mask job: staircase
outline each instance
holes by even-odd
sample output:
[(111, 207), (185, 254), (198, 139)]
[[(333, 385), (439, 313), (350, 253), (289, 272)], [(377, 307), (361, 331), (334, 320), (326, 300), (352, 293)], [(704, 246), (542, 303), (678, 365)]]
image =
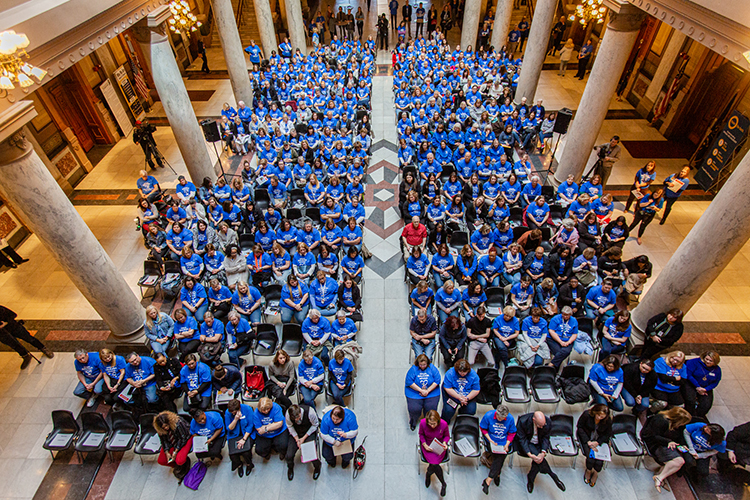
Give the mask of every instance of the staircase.
[(253, 0), (232, 0), (233, 9), (235, 13), (235, 18), (239, 17), (238, 29), (243, 48), (250, 44), (250, 40), (255, 40), (256, 44), (260, 44), (260, 35)]

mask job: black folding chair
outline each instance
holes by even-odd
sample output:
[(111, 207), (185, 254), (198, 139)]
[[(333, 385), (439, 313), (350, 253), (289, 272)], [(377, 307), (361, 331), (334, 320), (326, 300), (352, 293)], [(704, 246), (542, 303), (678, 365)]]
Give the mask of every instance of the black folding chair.
[(560, 449), (551, 444), (550, 449), (550, 455), (561, 457), (573, 457), (571, 468), (575, 469), (576, 465), (575, 458), (578, 454), (579, 447), (576, 439), (574, 422), (572, 415), (560, 414), (555, 414), (550, 417), (551, 422), (550, 437), (564, 438), (572, 444), (573, 452)]
[(618, 414), (613, 417), (612, 428), (612, 436), (626, 435), (630, 440), (636, 450), (623, 450), (617, 447), (616, 439), (610, 439), (610, 447), (612, 452), (618, 456), (627, 457), (636, 457), (635, 468), (639, 470), (642, 458), (645, 454), (645, 448), (643, 444), (640, 440), (637, 433), (637, 416), (630, 414)]
[(526, 369), (522, 366), (508, 366), (505, 370), (501, 383), (503, 390), (503, 394), (504, 400), (508, 403), (524, 404), (529, 403), (531, 399), (529, 394), (528, 385), (528, 378), (526, 373)]
[(485, 293), (487, 297), (485, 304), (488, 314), (492, 317), (497, 317), (503, 314), (502, 310), (503, 310), (505, 302), (504, 289), (503, 287), (497, 287), (491, 286), (486, 289)]
[(152, 413), (141, 414), (139, 418), (139, 435), (133, 450), (136, 455), (138, 455), (141, 461), (141, 465), (143, 465), (143, 455), (153, 455), (158, 454), (161, 448), (160, 444), (154, 449), (150, 449), (155, 442), (151, 440), (158, 434), (153, 426), (153, 420), (156, 414)]
[(256, 362), (255, 357), (269, 357), (274, 355), (278, 346), (278, 336), (275, 325), (268, 323), (261, 323), (257, 325), (256, 332), (256, 339), (252, 351), (253, 364)]
[(153, 290), (152, 298), (158, 293), (159, 287), (163, 277), (161, 267), (156, 261), (149, 259), (144, 261), (144, 275), (138, 280), (138, 284), (142, 299), (146, 298), (144, 294), (144, 288)]
[(465, 231), (455, 231), (451, 233), (449, 240), (449, 247), (455, 249), (459, 254), (461, 250), (469, 241), (469, 234)]
[(255, 238), (253, 234), (247, 233), (242, 233), (238, 235), (239, 239), (240, 248), (242, 252), (251, 252), (253, 247), (255, 244)]
[(76, 440), (75, 449), (78, 454), (80, 463), (83, 463), (83, 453), (97, 452), (103, 449), (110, 430), (109, 426), (104, 418), (101, 414), (94, 412), (85, 412), (80, 415), (81, 423), (81, 432), (79, 438)]
[(282, 284), (278, 283), (270, 283), (264, 287), (262, 295), (265, 300), (265, 305), (263, 311), (264, 320), (267, 324), (269, 317), (268, 311), (274, 311), (278, 312), (280, 309), (280, 304), (282, 288)]
[(53, 429), (47, 436), (43, 444), (43, 448), (49, 451), (54, 461), (55, 456), (54, 452), (59, 452), (69, 449), (75, 440), (80, 430), (80, 428), (75, 418), (71, 412), (66, 410), (54, 410), (51, 414), (53, 425)]
[(535, 402), (547, 404), (557, 404), (560, 399), (556, 384), (556, 371), (554, 367), (546, 366), (535, 366), (532, 372), (530, 380), (531, 391)]
[(282, 325), (281, 345), (281, 349), (285, 351), (290, 357), (299, 357), (302, 353), (302, 346), (304, 342), (304, 338), (303, 338), (300, 325), (293, 323), (286, 323)]
[(270, 196), (267, 189), (260, 188), (256, 188), (254, 192), (254, 197), (255, 205), (256, 209), (263, 211), (267, 210), (270, 203)]
[[(457, 415), (453, 427), (451, 434), (452, 438), (451, 447), (451, 453), (458, 456), (466, 458), (475, 459), (475, 468), (478, 469), (481, 455), (480, 440), (480, 434), (479, 421), (477, 417), (472, 415)], [(466, 438), (474, 448), (474, 452), (467, 456), (463, 455), (459, 450), (456, 443)]]
[(110, 414), (111, 425), (111, 429), (107, 439), (106, 449), (112, 462), (113, 460), (113, 453), (118, 452), (124, 452), (130, 450), (133, 446), (138, 435), (138, 426), (134, 420), (132, 412), (128, 411), (115, 411)]

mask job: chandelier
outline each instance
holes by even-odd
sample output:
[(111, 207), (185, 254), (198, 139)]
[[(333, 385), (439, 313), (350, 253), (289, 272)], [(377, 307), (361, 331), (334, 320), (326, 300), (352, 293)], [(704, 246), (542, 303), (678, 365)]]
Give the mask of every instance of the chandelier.
[(577, 17), (581, 25), (585, 25), (590, 21), (595, 21), (597, 25), (603, 22), (607, 9), (606, 7), (602, 5), (603, 0), (585, 0), (583, 3), (576, 6), (576, 12), (569, 17), (569, 21), (574, 21)]
[(13, 81), (17, 83), (23, 88), (28, 87), (34, 84), (34, 79), (40, 83), (42, 79), (46, 76), (47, 72), (22, 60), (29, 57), (25, 49), (29, 44), (29, 38), (24, 34), (18, 34), (14, 31), (10, 30), (0, 33), (0, 90), (11, 90), (15, 88)]
[(190, 12), (190, 8), (188, 2), (185, 0), (174, 0), (168, 5), (173, 16), (168, 20), (170, 30), (176, 33), (195, 31), (203, 24), (198, 21), (196, 16)]

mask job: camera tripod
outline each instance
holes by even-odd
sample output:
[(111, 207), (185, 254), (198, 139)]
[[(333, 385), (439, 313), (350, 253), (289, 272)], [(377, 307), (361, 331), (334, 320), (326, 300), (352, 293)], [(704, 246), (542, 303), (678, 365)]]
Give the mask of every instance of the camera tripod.
[[(177, 175), (177, 173), (168, 161), (160, 151), (154, 142), (149, 141), (148, 145), (148, 149), (153, 156), (157, 164), (166, 164), (175, 175)], [(144, 156), (144, 162), (145, 166), (149, 166), (148, 161), (148, 156)], [(144, 170), (146, 169), (144, 166)]]

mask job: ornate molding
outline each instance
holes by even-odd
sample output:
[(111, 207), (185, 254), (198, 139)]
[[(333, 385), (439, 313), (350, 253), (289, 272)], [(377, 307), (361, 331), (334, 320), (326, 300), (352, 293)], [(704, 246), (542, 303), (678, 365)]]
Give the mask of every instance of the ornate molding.
[(629, 4), (621, 5), (618, 10), (610, 10), (607, 28), (615, 31), (624, 32), (631, 32), (640, 30), (641, 26), (646, 15), (643, 11)]
[(26, 137), (25, 132), (21, 130), (14, 133), (1, 144), (0, 145), (0, 167), (3, 165), (14, 162), (28, 155), (33, 151), (33, 147)]

